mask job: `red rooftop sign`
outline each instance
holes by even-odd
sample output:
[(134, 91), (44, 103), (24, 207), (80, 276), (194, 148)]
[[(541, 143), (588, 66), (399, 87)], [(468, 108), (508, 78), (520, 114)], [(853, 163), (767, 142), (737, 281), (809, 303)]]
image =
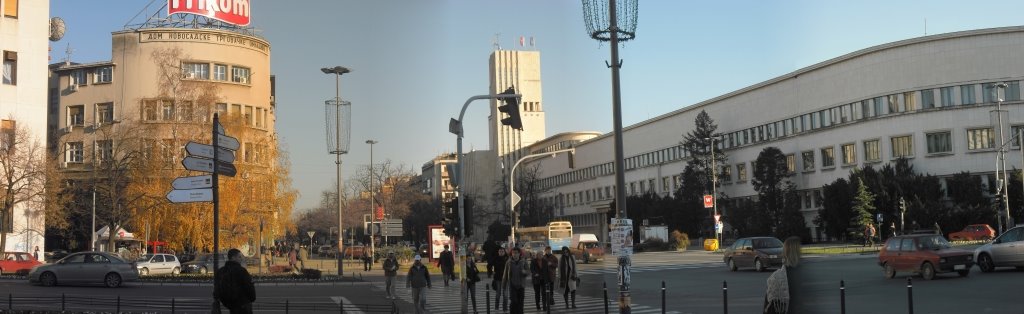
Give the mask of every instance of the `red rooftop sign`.
[(183, 13), (201, 15), (228, 23), (240, 26), (245, 26), (250, 24), (250, 0), (167, 0), (168, 15), (179, 13)]

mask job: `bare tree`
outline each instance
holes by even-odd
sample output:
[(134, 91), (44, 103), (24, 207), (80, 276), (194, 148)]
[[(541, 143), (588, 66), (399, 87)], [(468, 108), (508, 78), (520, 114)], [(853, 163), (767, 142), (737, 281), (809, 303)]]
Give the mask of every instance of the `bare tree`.
[[(7, 234), (15, 232), (25, 233), (26, 238), (32, 230), (32, 226), (28, 225), (21, 226), (21, 230), (16, 230), (14, 222), (15, 208), (20, 207), (43, 196), (45, 192), (45, 163), (44, 150), (39, 141), (34, 138), (28, 128), (16, 125), (16, 119), (12, 116), (7, 120), (3, 120), (0, 126), (0, 184), (2, 189), (3, 203), (0, 213), (0, 248), (6, 248)], [(38, 213), (33, 213), (26, 209), (29, 216), (34, 215), (38, 217)]]

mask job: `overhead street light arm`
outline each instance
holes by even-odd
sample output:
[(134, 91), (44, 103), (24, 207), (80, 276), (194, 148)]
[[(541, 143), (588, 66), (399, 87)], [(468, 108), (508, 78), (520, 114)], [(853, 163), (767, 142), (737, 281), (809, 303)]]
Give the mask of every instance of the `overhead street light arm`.
[(515, 213), (514, 207), (518, 201), (513, 200), (515, 196), (514, 187), (515, 178), (513, 173), (520, 163), (529, 159), (534, 159), (540, 157), (553, 156), (563, 152), (568, 152), (575, 153), (575, 148), (570, 148), (568, 149), (564, 149), (541, 153), (527, 155), (522, 157), (514, 163), (509, 173), (509, 189), (510, 215), (511, 225), (510, 246), (515, 247), (515, 231), (518, 224), (518, 217)]

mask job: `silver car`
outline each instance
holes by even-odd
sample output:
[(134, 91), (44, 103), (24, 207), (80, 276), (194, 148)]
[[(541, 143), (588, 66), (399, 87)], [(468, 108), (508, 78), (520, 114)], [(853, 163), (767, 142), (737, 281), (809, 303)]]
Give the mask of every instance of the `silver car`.
[(168, 254), (148, 254), (140, 257), (136, 262), (136, 267), (141, 276), (161, 274), (167, 274), (178, 275), (181, 271), (181, 265), (179, 260), (174, 255)]
[(996, 267), (1004, 267), (1008, 266), (1024, 268), (1024, 226), (1018, 226), (1008, 230), (990, 242), (975, 249), (974, 253), (974, 257), (983, 272), (990, 272), (994, 271)]
[(28, 278), (30, 283), (39, 283), (45, 286), (53, 286), (58, 284), (80, 284), (101, 283), (108, 287), (118, 287), (124, 282), (138, 280), (139, 276), (134, 265), (113, 254), (105, 252), (78, 252), (70, 255), (54, 263), (34, 267), (29, 273)]

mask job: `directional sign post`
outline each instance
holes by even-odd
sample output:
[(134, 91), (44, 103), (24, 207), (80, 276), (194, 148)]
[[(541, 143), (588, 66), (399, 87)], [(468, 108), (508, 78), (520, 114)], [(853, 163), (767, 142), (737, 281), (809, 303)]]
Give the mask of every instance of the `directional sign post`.
[(170, 202), (175, 203), (200, 202), (209, 202), (213, 201), (213, 196), (212, 189), (208, 188), (204, 188), (202, 189), (180, 190), (176, 189), (169, 192), (166, 197)]
[[(213, 173), (214, 171), (214, 161), (211, 159), (203, 159), (191, 156), (188, 156), (182, 160), (183, 166), (188, 170), (199, 171)], [(216, 162), (216, 173), (222, 175), (233, 177), (235, 176), (237, 171), (233, 164), (222, 162)]]
[(176, 179), (172, 182), (172, 187), (176, 190), (188, 190), (193, 189), (212, 188), (212, 175), (200, 175), (202, 176), (180, 177)]
[[(211, 145), (207, 145), (194, 142), (189, 142), (186, 146), (186, 152), (191, 156), (203, 157), (206, 158), (213, 159), (214, 151), (213, 147)], [(232, 151), (222, 147), (217, 149), (217, 160), (226, 163), (231, 163), (235, 160), (235, 156)]]
[(217, 145), (223, 148), (228, 149), (233, 151), (237, 151), (241, 145), (237, 139), (226, 135), (218, 134), (216, 136), (217, 141)]

